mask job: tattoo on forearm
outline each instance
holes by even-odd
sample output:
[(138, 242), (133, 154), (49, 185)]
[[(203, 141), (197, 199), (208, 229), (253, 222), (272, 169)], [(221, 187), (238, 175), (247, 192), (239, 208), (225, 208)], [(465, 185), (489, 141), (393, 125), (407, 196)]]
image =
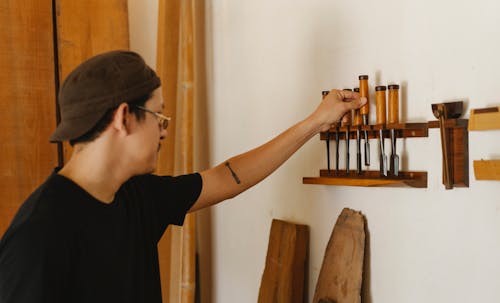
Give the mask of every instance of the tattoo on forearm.
[(241, 182), (239, 178), (236, 174), (232, 169), (228, 161), (227, 163), (226, 161), (225, 165), (230, 171), (232, 175), (232, 176), (237, 184), (240, 184)]

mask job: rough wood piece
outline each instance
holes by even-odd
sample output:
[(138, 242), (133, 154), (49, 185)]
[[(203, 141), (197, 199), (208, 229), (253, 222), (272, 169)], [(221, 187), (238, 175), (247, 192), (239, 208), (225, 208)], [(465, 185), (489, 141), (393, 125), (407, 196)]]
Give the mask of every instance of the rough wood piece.
[(279, 220), (274, 219), (271, 228), (268, 250), (264, 272), (262, 277), (258, 300), (259, 303), (267, 303), (276, 302), (285, 303), (292, 302), (294, 303), (305, 302), (304, 293), (305, 274), (309, 236), (308, 227), (304, 225), (298, 225)]
[(1, 109), (0, 130), (0, 237), (2, 236), (20, 205), (36, 187), (44, 181), (57, 164), (57, 146), (49, 143), (48, 139), (56, 125), (55, 112), (54, 59), (52, 16), (52, 2), (47, 0), (11, 1), (0, 1), (0, 103)]
[(500, 160), (477, 160), (473, 162), (475, 176), (477, 180), (500, 180)]
[(361, 303), (362, 278), (365, 242), (365, 227), (363, 215), (359, 212), (345, 208), (340, 215), (335, 226), (326, 249), (314, 296), (313, 303), (318, 303), (322, 300), (338, 303)]

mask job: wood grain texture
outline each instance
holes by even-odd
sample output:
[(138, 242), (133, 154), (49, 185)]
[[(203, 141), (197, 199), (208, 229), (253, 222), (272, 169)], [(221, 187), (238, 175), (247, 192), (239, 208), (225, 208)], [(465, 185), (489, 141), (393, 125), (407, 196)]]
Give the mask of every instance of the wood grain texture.
[(52, 25), (52, 2), (48, 0), (9, 0), (0, 2), (0, 62), (0, 99), (1, 105), (0, 130), (0, 200), (0, 237), (4, 233), (21, 203), (27, 198), (29, 194), (45, 180), (57, 164), (57, 149), (55, 144), (50, 144), (48, 140), (56, 125), (55, 102), (53, 30)]
[(286, 303), (295, 303), (306, 302), (304, 294), (306, 271), (309, 240), (309, 233), (307, 225), (299, 225), (275, 219), (274, 219), (271, 226), (266, 263), (260, 286), (258, 301), (260, 303), (271, 303), (275, 302)]
[(473, 163), (475, 176), (477, 180), (500, 180), (500, 160), (475, 160)]
[(363, 215), (359, 212), (346, 208), (345, 207), (337, 220), (326, 249), (313, 300), (313, 303), (317, 303), (323, 300), (338, 303), (361, 303), (361, 296), (363, 267), (365, 244), (365, 225)]
[[(174, 169), (174, 159), (175, 137), (176, 126), (174, 122), (175, 120), (177, 93), (177, 83), (179, 43), (179, 36), (180, 0), (160, 0), (159, 5), (157, 57), (157, 72), (162, 81), (162, 91), (165, 106), (164, 113), (173, 118), (172, 123), (170, 123), (167, 136), (163, 143), (158, 156), (158, 164), (157, 173), (164, 175), (173, 175)], [(182, 227), (170, 226), (160, 240), (158, 245), (161, 281), (162, 287), (162, 296), (163, 302), (174, 302), (170, 298), (179, 298), (179, 288), (172, 285), (179, 283), (178, 277), (180, 277), (180, 267), (175, 265), (179, 264), (181, 252), (178, 248), (181, 242), (181, 237)]]
[[(129, 50), (129, 33), (127, 0), (89, 0), (85, 1), (63, 0), (56, 0), (57, 27), (58, 39), (59, 73), (59, 77), (61, 84), (68, 74), (77, 66), (85, 60), (93, 56), (107, 51), (120, 49), (125, 50)], [(63, 146), (63, 151), (65, 162), (67, 162), (71, 156), (72, 148), (66, 142)]]
[[(195, 92), (194, 73), (195, 61), (193, 56), (195, 47), (194, 26), (194, 1), (171, 1), (161, 0), (159, 6), (158, 66), (157, 70), (162, 80), (164, 97), (166, 106), (165, 113), (173, 118), (165, 144), (165, 148), (159, 155), (159, 173), (176, 175), (194, 172), (194, 98)], [(182, 228), (174, 227), (169, 229), (165, 238), (170, 242), (160, 241), (160, 259), (164, 302), (177, 302), (190, 303), (195, 301), (196, 275), (196, 264), (195, 260), (196, 246), (196, 219), (195, 214), (188, 214)]]
[(472, 109), (470, 112), (469, 126), (469, 130), (489, 130), (500, 129), (500, 107), (491, 107), (493, 108), (476, 109)]

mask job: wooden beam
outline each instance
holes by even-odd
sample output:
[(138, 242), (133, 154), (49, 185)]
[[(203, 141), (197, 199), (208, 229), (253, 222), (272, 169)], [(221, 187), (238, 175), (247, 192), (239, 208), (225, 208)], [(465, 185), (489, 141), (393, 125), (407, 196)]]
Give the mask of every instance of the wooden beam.
[(271, 228), (266, 263), (260, 286), (258, 301), (260, 303), (271, 303), (275, 302), (286, 303), (298, 303), (305, 302), (304, 290), (307, 261), (309, 237), (308, 226), (294, 224), (279, 220), (273, 219)]

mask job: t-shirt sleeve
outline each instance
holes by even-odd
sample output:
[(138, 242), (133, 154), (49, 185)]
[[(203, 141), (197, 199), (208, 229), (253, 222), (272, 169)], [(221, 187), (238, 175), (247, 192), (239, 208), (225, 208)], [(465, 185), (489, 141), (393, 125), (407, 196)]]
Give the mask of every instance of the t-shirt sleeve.
[(148, 175), (142, 176), (138, 179), (140, 187), (146, 198), (145, 204), (150, 205), (152, 214), (157, 220), (157, 226), (160, 238), (169, 224), (182, 225), (188, 211), (197, 200), (202, 190), (202, 179), (200, 173), (194, 173), (175, 177), (169, 176), (164, 176)]

